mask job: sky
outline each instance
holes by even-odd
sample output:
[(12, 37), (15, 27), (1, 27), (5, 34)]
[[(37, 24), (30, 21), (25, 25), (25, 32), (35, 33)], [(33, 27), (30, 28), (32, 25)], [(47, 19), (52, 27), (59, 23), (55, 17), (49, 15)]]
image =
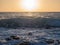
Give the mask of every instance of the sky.
[[(60, 12), (60, 0), (38, 0), (38, 8), (30, 11), (34, 12)], [(25, 9), (26, 10), (22, 9), (21, 3), (21, 0), (0, 0), (0, 12), (29, 12), (27, 11), (29, 10)]]

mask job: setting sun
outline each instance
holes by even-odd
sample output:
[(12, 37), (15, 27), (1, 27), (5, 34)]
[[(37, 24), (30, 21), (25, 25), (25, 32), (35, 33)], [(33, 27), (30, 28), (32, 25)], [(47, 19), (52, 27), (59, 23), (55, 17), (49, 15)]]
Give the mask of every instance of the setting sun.
[(60, 0), (0, 0), (0, 12), (60, 12)]
[(33, 11), (37, 9), (38, 7), (38, 0), (22, 0), (21, 3), (21, 8), (26, 11)]

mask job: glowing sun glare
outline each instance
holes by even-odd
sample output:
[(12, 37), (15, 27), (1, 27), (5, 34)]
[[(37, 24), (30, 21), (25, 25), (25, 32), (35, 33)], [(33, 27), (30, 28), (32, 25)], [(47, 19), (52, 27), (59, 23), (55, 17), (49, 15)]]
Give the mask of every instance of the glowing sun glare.
[(22, 0), (21, 3), (21, 8), (26, 11), (33, 11), (37, 9), (38, 7), (38, 0)]

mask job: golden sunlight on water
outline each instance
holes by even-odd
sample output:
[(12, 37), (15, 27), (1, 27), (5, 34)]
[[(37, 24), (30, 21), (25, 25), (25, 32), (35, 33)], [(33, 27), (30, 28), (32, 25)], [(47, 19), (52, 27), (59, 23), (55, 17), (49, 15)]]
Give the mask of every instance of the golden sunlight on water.
[(26, 13), (24, 13), (23, 16), (30, 17), (36, 17), (34, 18), (39, 17), (40, 17), (40, 15), (36, 13), (28, 12)]

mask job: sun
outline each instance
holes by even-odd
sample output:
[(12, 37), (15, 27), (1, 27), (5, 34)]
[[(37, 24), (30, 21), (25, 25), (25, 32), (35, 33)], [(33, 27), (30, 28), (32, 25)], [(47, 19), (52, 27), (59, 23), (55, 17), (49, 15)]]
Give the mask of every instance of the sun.
[(21, 0), (21, 6), (22, 10), (29, 11), (33, 11), (37, 9), (38, 7), (38, 0)]

